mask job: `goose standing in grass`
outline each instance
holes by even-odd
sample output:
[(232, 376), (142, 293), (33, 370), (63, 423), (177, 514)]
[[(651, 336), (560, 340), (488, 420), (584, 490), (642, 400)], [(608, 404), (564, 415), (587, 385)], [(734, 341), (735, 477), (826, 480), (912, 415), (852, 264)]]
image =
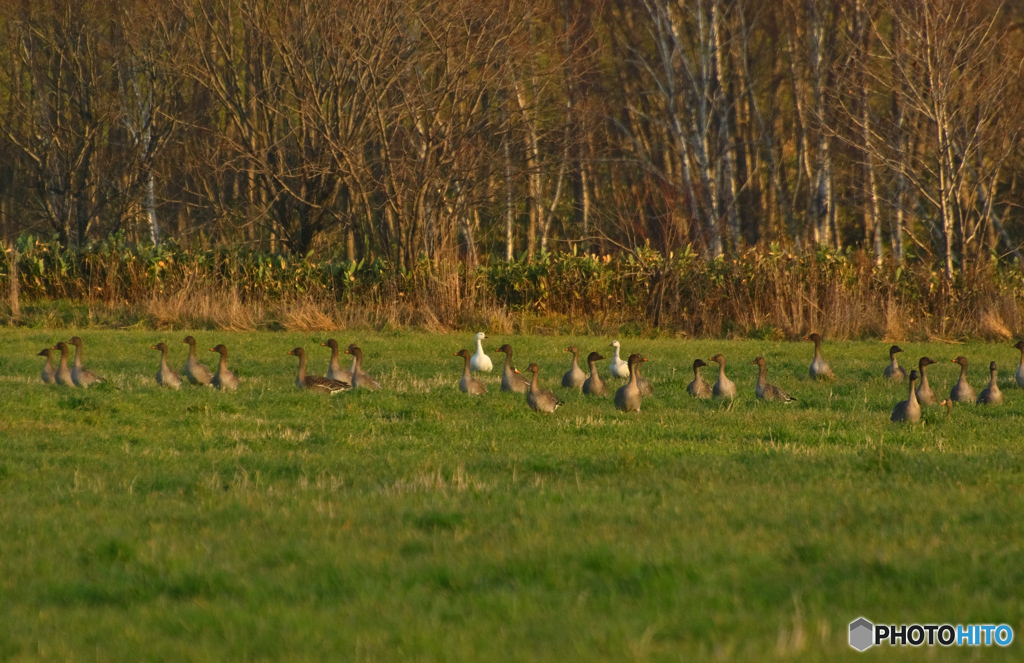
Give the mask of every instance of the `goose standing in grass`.
[(212, 386), (219, 390), (226, 391), (233, 391), (237, 389), (239, 385), (239, 379), (237, 375), (227, 367), (227, 361), (228, 351), (225, 345), (219, 344), (209, 351), (218, 353), (220, 356), (218, 368), (211, 381)]
[(920, 358), (918, 371), (920, 379), (920, 383), (916, 390), (916, 398), (919, 403), (925, 405), (935, 405), (938, 401), (929, 383), (927, 373), (927, 366), (937, 363), (928, 356)]
[(959, 356), (951, 362), (960, 365), (960, 373), (958, 381), (951, 390), (949, 398), (955, 402), (968, 403), (974, 403), (976, 400), (976, 395), (974, 390), (969, 383), (966, 376), (968, 365), (968, 360), (963, 356)]
[(713, 396), (711, 388), (703, 378), (700, 373), (700, 369), (708, 365), (700, 358), (694, 360), (693, 365), (694, 379), (687, 387), (687, 391), (692, 397), (700, 399), (709, 399)]
[(165, 343), (161, 342), (151, 348), (161, 352), (160, 365), (155, 377), (157, 383), (161, 386), (177, 390), (181, 385), (181, 379), (180, 375), (169, 368), (167, 362), (168, 348)]
[(750, 363), (759, 367), (759, 373), (755, 388), (755, 394), (758, 399), (769, 401), (779, 401), (785, 403), (793, 402), (796, 400), (778, 387), (769, 383), (768, 384), (766, 364), (764, 358), (759, 356)]
[(98, 374), (97, 374), (85, 368), (83, 364), (84, 360), (84, 342), (79, 336), (74, 336), (67, 342), (75, 346), (76, 350), (72, 372), (72, 378), (75, 384), (80, 387), (87, 387), (93, 384), (105, 382)]
[(1024, 341), (1019, 341), (1013, 346), (1020, 351), (1020, 360), (1015, 375), (1016, 382), (1019, 387), (1024, 388)]
[(46, 358), (46, 361), (41, 371), (41, 380), (46, 384), (54, 384), (56, 379), (56, 370), (52, 364), (52, 348), (46, 348), (37, 353), (37, 356), (42, 356)]
[(199, 361), (196, 352), (196, 340), (190, 335), (185, 337), (182, 342), (189, 345), (189, 350), (187, 358), (183, 368), (182, 373), (192, 385), (212, 386), (213, 374), (210, 369)]
[(804, 338), (814, 343), (814, 356), (811, 364), (809, 370), (810, 377), (814, 379), (833, 379), (835, 376), (828, 363), (823, 360), (821, 353), (821, 347), (822, 337), (817, 333), (812, 333)]
[(72, 374), (68, 366), (68, 359), (69, 349), (66, 343), (62, 342), (58, 342), (52, 349), (57, 349), (61, 353), (58, 366), (55, 375), (55, 383), (62, 386), (75, 387), (76, 385), (73, 379)]
[(303, 347), (297, 347), (286, 354), (298, 357), (299, 362), (296, 380), (296, 386), (300, 389), (304, 389), (320, 393), (333, 394), (349, 390), (352, 388), (350, 383), (334, 379), (306, 374), (306, 355)]
[(905, 369), (899, 366), (896, 355), (904, 351), (899, 346), (894, 345), (889, 349), (890, 365), (884, 370), (884, 377), (889, 380), (900, 381), (906, 379), (906, 373)]
[(916, 396), (915, 388), (914, 384), (918, 377), (917, 371), (912, 370), (909, 377), (909, 381), (908, 398), (896, 404), (892, 411), (890, 418), (892, 422), (904, 422), (917, 423), (921, 418), (921, 408)]
[(979, 395), (977, 399), (977, 404), (995, 405), (999, 405), (1003, 404), (1003, 396), (998, 386), (997, 379), (997, 366), (995, 361), (992, 361), (989, 368), (990, 372), (990, 380), (988, 385)]
[(589, 375), (584, 382), (582, 389), (583, 394), (590, 396), (603, 397), (606, 392), (606, 388), (598, 373), (597, 362), (606, 358), (596, 352), (591, 352), (587, 358), (589, 370)]
[[(330, 339), (320, 345), (329, 347), (331, 351), (328, 370), (326, 376), (329, 379), (347, 383), (352, 386), (353, 375), (353, 371), (341, 367), (339, 361), (339, 345), (335, 339)], [(355, 365), (356, 360), (353, 356), (353, 368)]]
[(574, 345), (569, 347), (565, 348), (565, 352), (572, 352), (572, 360), (570, 368), (563, 376), (561, 384), (563, 388), (576, 389), (581, 389), (585, 381), (587, 376), (579, 366), (578, 361), (579, 351), (577, 346)]
[(525, 393), (529, 390), (529, 383), (521, 373), (516, 370), (512, 364), (513, 350), (509, 344), (504, 344), (495, 351), (504, 353), (506, 357), (503, 370), (500, 391), (504, 392)]
[(630, 378), (630, 373), (628, 363), (620, 358), (620, 342), (616, 340), (609, 345), (614, 348), (614, 355), (609, 365), (609, 370), (612, 376), (621, 379), (626, 379)]
[(471, 395), (482, 395), (487, 393), (487, 389), (485, 384), (471, 375), (471, 356), (468, 350), (461, 349), (452, 356), (458, 356), (464, 358), (464, 367), (462, 375), (459, 382), (459, 389), (464, 393)]
[(364, 388), (374, 391), (381, 389), (380, 383), (364, 370), (363, 363), (363, 354), (360, 348), (354, 344), (350, 344), (346, 350), (346, 354), (351, 354), (354, 359), (352, 367), (352, 380), (351, 384), (353, 389)]
[(484, 351), (482, 345), (482, 341), (488, 338), (484, 332), (478, 332), (475, 337), (477, 347), (476, 352), (472, 357), (470, 364), (471, 369), (475, 372), (491, 372), (493, 368), (493, 364), (490, 358)]
[(642, 398), (641, 392), (638, 385), (638, 364), (648, 361), (639, 354), (633, 354), (629, 356), (627, 364), (630, 372), (630, 378), (628, 383), (617, 390), (615, 396), (614, 401), (617, 409), (626, 412), (639, 412), (641, 408)]
[(720, 353), (711, 357), (708, 361), (717, 363), (719, 367), (717, 379), (712, 388), (712, 395), (717, 398), (725, 398), (734, 399), (738, 392), (736, 385), (725, 375), (726, 358)]
[(537, 412), (552, 413), (556, 411), (558, 407), (564, 404), (550, 389), (543, 388), (539, 386), (539, 368), (536, 363), (531, 363), (528, 368), (532, 375), (532, 379), (530, 385), (530, 389), (526, 396), (526, 401), (530, 408)]

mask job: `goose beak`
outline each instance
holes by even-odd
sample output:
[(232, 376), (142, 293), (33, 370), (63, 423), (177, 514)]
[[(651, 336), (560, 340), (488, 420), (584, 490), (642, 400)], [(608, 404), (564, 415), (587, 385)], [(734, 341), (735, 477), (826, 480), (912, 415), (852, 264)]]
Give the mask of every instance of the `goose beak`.
[(157, 347), (155, 346), (151, 346), (152, 349), (157, 349)]
[(321, 343), (321, 346), (326, 346), (326, 343)]

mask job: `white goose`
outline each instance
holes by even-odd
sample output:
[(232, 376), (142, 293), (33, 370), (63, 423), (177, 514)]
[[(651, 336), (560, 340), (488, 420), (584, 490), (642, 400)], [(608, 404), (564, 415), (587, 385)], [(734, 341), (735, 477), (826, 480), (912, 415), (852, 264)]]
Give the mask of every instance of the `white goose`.
[(491, 372), (493, 368), (493, 364), (490, 358), (484, 351), (481, 341), (487, 338), (486, 334), (479, 331), (476, 335), (477, 350), (470, 360), (470, 367), (472, 371), (479, 372)]
[(615, 349), (614, 356), (609, 365), (609, 370), (614, 377), (622, 379), (627, 379), (631, 376), (627, 362), (621, 359), (620, 354), (620, 342), (616, 340), (610, 344)]

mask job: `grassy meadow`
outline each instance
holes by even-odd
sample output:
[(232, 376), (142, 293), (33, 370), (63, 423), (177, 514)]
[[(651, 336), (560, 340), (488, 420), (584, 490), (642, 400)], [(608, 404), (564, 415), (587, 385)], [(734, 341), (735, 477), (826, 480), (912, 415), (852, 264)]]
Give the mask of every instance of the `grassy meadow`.
[[(342, 345), (357, 340), (385, 390), (328, 396), (296, 391), (294, 346), (306, 347), (312, 372), (324, 373), (328, 355), (322, 334), (195, 332), (201, 351), (223, 341), (243, 385), (236, 394), (184, 386), (179, 393), (159, 389), (153, 380), (160, 355), (149, 346), (167, 340), (176, 370), (185, 360), (184, 332), (84, 331), (88, 366), (110, 382), (85, 391), (42, 385), (36, 352), (72, 335), (71, 331), (1, 330), (0, 349), (0, 660), (690, 661), (867, 660), (858, 657), (1019, 660), (1024, 632), (1024, 435), (1024, 392), (1012, 385), (1018, 353), (1007, 344), (905, 344), (905, 364), (926, 353), (940, 362), (929, 372), (936, 394), (947, 394), (959, 368), (948, 362), (959, 353), (970, 357), (972, 384), (982, 390), (989, 360), (999, 361), (1007, 404), (1000, 407), (927, 408), (921, 425), (897, 426), (888, 415), (907, 387), (883, 382), (888, 343), (828, 342), (824, 351), (839, 379), (816, 384), (806, 375), (813, 348), (809, 343), (622, 338), (624, 350), (642, 352), (656, 392), (639, 414), (623, 415), (611, 403), (556, 390), (567, 404), (552, 416), (534, 414), (519, 395), (499, 393), (499, 369), (486, 378), (491, 394), (471, 400), (456, 389), (462, 362), (451, 353), (471, 345), (471, 335), (335, 333)], [(1009, 648), (892, 648), (859, 654), (847, 646), (847, 624), (862, 614), (876, 623), (1008, 623), (1019, 638)], [(493, 336), (486, 348), (512, 343), (519, 368), (537, 361), (544, 384), (554, 387), (568, 366), (567, 344), (610, 354), (608, 337)], [(721, 351), (742, 394), (735, 403), (695, 402), (684, 393), (693, 359)], [(769, 378), (800, 400), (791, 406), (755, 402), (751, 360), (762, 353), (769, 361)]]

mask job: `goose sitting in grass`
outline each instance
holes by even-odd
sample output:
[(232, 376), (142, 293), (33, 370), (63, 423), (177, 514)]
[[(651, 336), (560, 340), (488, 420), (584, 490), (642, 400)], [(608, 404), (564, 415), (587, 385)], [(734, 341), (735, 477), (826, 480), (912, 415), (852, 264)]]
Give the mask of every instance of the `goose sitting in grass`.
[(504, 344), (496, 350), (505, 354), (506, 358), (504, 364), (500, 390), (504, 392), (525, 393), (529, 390), (529, 383), (521, 373), (515, 369), (512, 363), (513, 351), (509, 344)]
[(630, 379), (628, 383), (618, 389), (615, 395), (615, 404), (618, 409), (625, 412), (640, 412), (642, 401), (642, 395), (638, 383), (639, 372), (638, 370), (639, 364), (648, 361), (640, 355), (635, 353), (629, 356), (627, 364), (630, 371)]
[(190, 335), (185, 337), (182, 342), (189, 345), (188, 355), (182, 373), (192, 385), (212, 386), (213, 374), (208, 367), (200, 362), (196, 354), (196, 340)]
[(738, 392), (736, 384), (725, 375), (726, 358), (720, 353), (711, 357), (708, 361), (717, 363), (719, 367), (717, 379), (712, 388), (712, 395), (717, 398), (725, 398), (734, 399)]
[(834, 373), (828, 364), (822, 357), (821, 350), (822, 337), (817, 333), (812, 333), (804, 338), (814, 343), (814, 355), (809, 370), (810, 377), (814, 379), (831, 379), (835, 377)]
[(36, 355), (45, 357), (46, 361), (41, 371), (41, 380), (46, 384), (55, 384), (56, 370), (52, 364), (52, 348), (45, 348)]
[(561, 384), (563, 388), (576, 389), (581, 389), (586, 379), (586, 375), (580, 367), (578, 363), (579, 351), (577, 346), (573, 345), (564, 350), (572, 353), (572, 359), (570, 368), (563, 376)]
[(1003, 402), (1003, 396), (998, 386), (997, 379), (997, 367), (996, 362), (992, 361), (989, 368), (990, 372), (990, 380), (988, 385), (979, 395), (977, 399), (977, 404), (996, 405), (1001, 405)]
[(920, 382), (916, 390), (916, 398), (919, 403), (925, 405), (935, 405), (938, 401), (928, 381), (927, 371), (927, 367), (937, 362), (928, 357), (921, 357), (919, 360), (919, 365), (918, 369)]
[(102, 383), (105, 381), (99, 375), (89, 370), (84, 367), (84, 342), (79, 336), (73, 336), (68, 342), (76, 348), (73, 368), (71, 374), (75, 385), (81, 387), (87, 387), (93, 384)]
[(351, 384), (353, 389), (364, 388), (374, 391), (381, 389), (380, 383), (364, 370), (363, 355), (361, 348), (354, 344), (350, 344), (345, 352), (353, 356), (352, 372), (352, 379)]
[(307, 375), (306, 370), (306, 355), (303, 347), (297, 347), (287, 353), (289, 355), (298, 357), (299, 361), (296, 379), (296, 385), (299, 389), (328, 394), (332, 395), (343, 391), (347, 391), (352, 388), (350, 383), (342, 381), (319, 376)]
[(539, 386), (539, 368), (537, 364), (531, 363), (527, 369), (532, 373), (532, 378), (529, 392), (527, 393), (526, 400), (530, 408), (537, 412), (552, 413), (556, 411), (558, 407), (564, 404), (551, 390)]
[(966, 376), (968, 367), (968, 360), (963, 356), (959, 356), (951, 362), (960, 365), (960, 373), (958, 381), (951, 390), (949, 398), (955, 402), (966, 403), (974, 403), (976, 400), (976, 394), (973, 388), (969, 383)]
[(170, 369), (167, 363), (168, 347), (165, 343), (161, 342), (151, 347), (154, 349), (160, 351), (161, 355), (159, 367), (155, 377), (156, 381), (159, 386), (177, 390), (181, 385), (181, 378), (179, 374)]
[(899, 346), (894, 345), (889, 349), (890, 365), (885, 368), (884, 373), (884, 378), (895, 381), (903, 381), (906, 377), (906, 370), (899, 366), (896, 355), (904, 351)]
[(209, 350), (220, 354), (218, 368), (210, 383), (217, 389), (223, 391), (232, 391), (237, 390), (239, 383), (239, 379), (237, 375), (227, 367), (227, 363), (228, 351), (225, 345), (219, 344)]
[(475, 372), (491, 372), (493, 368), (493, 364), (490, 358), (484, 351), (482, 345), (482, 341), (488, 338), (484, 332), (478, 332), (475, 337), (476, 341), (476, 352), (472, 357), (470, 364), (471, 370)]
[(892, 411), (890, 418), (892, 422), (900, 423), (904, 422), (917, 423), (921, 418), (921, 407), (917, 400), (915, 389), (915, 383), (918, 377), (917, 371), (912, 370), (909, 377), (909, 381), (908, 398), (898, 403)]
[(614, 355), (609, 365), (609, 370), (612, 376), (621, 379), (630, 379), (630, 374), (628, 363), (620, 358), (620, 342), (616, 340), (609, 345), (614, 348)]
[[(339, 357), (339, 343), (333, 338), (321, 344), (321, 346), (328, 347), (331, 351), (328, 368), (326, 376), (328, 379), (335, 380), (347, 383), (351, 386), (353, 379), (353, 371), (340, 366)], [(353, 367), (357, 361), (353, 355)]]
[(471, 357), (469, 351), (465, 349), (461, 349), (452, 356), (458, 356), (464, 358), (464, 367), (462, 375), (459, 382), (459, 389), (464, 393), (471, 395), (483, 395), (487, 393), (487, 389), (485, 384), (471, 375)]
[(600, 397), (604, 396), (606, 392), (606, 388), (598, 373), (597, 362), (606, 358), (596, 352), (591, 352), (588, 356), (587, 360), (589, 369), (589, 375), (584, 382), (582, 389), (583, 394), (590, 396)]
[(769, 401), (777, 401), (785, 403), (790, 403), (796, 400), (778, 387), (768, 383), (765, 359), (759, 356), (750, 363), (759, 367), (759, 373), (755, 388), (755, 394), (758, 399)]
[(694, 360), (693, 364), (694, 380), (689, 383), (687, 387), (687, 393), (694, 398), (703, 399), (709, 399), (713, 396), (711, 388), (703, 378), (700, 373), (701, 368), (708, 365), (700, 358)]
[(62, 341), (56, 344), (52, 349), (56, 349), (61, 352), (58, 367), (54, 377), (56, 384), (63, 386), (75, 387), (76, 385), (73, 379), (72, 374), (68, 366), (68, 359), (69, 349), (66, 343)]

